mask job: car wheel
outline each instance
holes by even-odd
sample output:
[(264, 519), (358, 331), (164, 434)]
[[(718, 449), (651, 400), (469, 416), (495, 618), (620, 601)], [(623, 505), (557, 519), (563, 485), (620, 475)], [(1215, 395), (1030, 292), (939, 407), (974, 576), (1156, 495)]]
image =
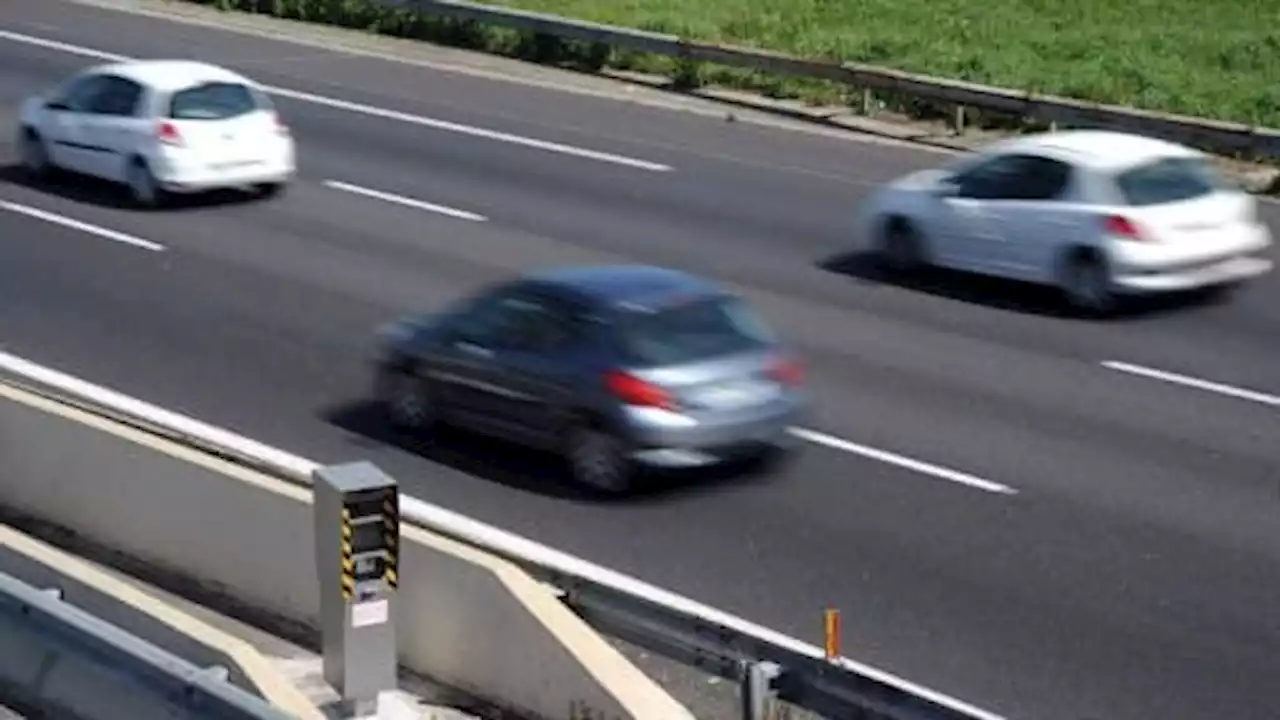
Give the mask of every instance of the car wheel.
[(799, 451), (794, 447), (772, 446), (763, 450), (752, 459), (752, 467), (755, 471), (768, 474), (775, 474), (785, 472), (797, 458)]
[(399, 429), (407, 431), (423, 431), (434, 425), (437, 415), (435, 405), (425, 383), (408, 368), (383, 368), (378, 371), (376, 393), (379, 400), (384, 406), (393, 425)]
[(631, 489), (634, 467), (626, 454), (624, 444), (615, 436), (599, 428), (583, 425), (573, 426), (567, 434), (567, 448), (566, 453), (572, 475), (575, 481), (594, 490), (611, 495), (621, 494)]
[(167, 198), (167, 194), (159, 184), (144, 160), (136, 157), (130, 164), (126, 173), (126, 182), (132, 200), (136, 206), (144, 208), (156, 208), (162, 205)]
[(1241, 291), (1243, 283), (1235, 281), (1212, 285), (1207, 287), (1202, 290), (1202, 295), (1208, 303), (1226, 303), (1232, 301), (1237, 294)]
[(22, 134), (20, 145), (21, 164), (24, 170), (34, 178), (39, 179), (45, 179), (50, 175), (53, 168), (49, 158), (46, 146), (43, 140), (34, 130), (27, 128)]
[(266, 199), (274, 198), (284, 194), (287, 187), (286, 183), (277, 183), (261, 183), (254, 186), (255, 193), (261, 198)]
[(1068, 260), (1062, 273), (1061, 288), (1067, 302), (1073, 309), (1091, 316), (1101, 316), (1109, 313), (1115, 309), (1117, 302), (1109, 271), (1104, 260), (1093, 253), (1078, 253)]
[(921, 240), (911, 223), (901, 218), (892, 218), (885, 224), (879, 250), (882, 263), (889, 269), (895, 272), (911, 272), (919, 269), (925, 264)]

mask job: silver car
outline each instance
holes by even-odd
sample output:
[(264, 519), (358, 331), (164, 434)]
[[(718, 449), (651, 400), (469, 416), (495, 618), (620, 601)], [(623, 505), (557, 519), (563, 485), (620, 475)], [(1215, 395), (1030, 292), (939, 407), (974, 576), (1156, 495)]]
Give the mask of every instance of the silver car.
[(668, 269), (639, 266), (571, 267), (530, 275), (489, 288), (438, 314), (407, 316), (382, 328), (376, 371), (376, 394), (397, 426), (420, 433), (441, 422), (563, 454), (577, 482), (615, 494), (632, 489), (642, 467), (698, 467), (738, 459), (778, 459), (796, 447), (787, 429), (797, 422), (805, 404), (800, 365), (743, 300), (706, 280)]

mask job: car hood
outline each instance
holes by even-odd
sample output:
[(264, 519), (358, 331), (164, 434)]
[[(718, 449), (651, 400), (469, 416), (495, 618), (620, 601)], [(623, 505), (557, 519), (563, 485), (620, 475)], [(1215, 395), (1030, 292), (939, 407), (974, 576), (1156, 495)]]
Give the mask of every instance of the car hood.
[(389, 345), (399, 345), (411, 341), (438, 323), (440, 316), (434, 313), (416, 313), (403, 315), (380, 326), (377, 330), (377, 335), (379, 342)]
[(928, 190), (936, 187), (938, 183), (951, 175), (950, 171), (943, 169), (927, 169), (911, 173), (895, 180), (890, 184), (894, 189), (914, 191)]

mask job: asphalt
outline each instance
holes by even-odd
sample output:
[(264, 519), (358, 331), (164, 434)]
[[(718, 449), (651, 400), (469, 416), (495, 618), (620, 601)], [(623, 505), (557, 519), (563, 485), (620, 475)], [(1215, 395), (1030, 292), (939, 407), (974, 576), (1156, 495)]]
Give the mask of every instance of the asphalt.
[[(1280, 392), (1280, 276), (1266, 277), (1227, 300), (1177, 298), (1104, 323), (1065, 318), (1042, 292), (949, 275), (903, 287), (885, 281), (850, 253), (854, 205), (877, 182), (939, 161), (938, 154), (875, 143), (809, 135), (420, 68), (58, 2), (1, 1), (0, 30), (137, 56), (193, 56), (240, 68), (273, 86), (670, 166), (656, 171), (285, 97), (276, 100), (300, 142), (301, 179), (286, 197), (265, 204), (219, 195), (160, 212), (129, 211), (112, 190), (84, 182), (30, 187), (13, 168), (10, 143), (0, 176), (0, 336), (6, 350), (323, 461), (373, 459), (416, 495), (810, 640), (818, 640), (825, 606), (843, 610), (846, 654), (1012, 718), (1131, 720), (1278, 715), (1280, 552), (1280, 421), (1276, 406), (1118, 372), (1100, 364), (1116, 360), (1276, 394)], [(619, 260), (672, 265), (715, 277), (745, 292), (795, 343), (808, 365), (816, 407), (808, 427), (840, 443), (810, 444), (795, 464), (778, 475), (695, 477), (626, 502), (598, 503), (574, 495), (547, 460), (460, 436), (427, 446), (391, 436), (367, 403), (372, 332), (396, 313), (436, 306), (483, 284), (532, 267)], [(0, 105), (9, 128), (17, 102), (93, 60), (0, 37)], [(325, 181), (347, 183), (477, 213), (488, 221), (468, 221), (339, 191)], [(156, 253), (23, 214), (14, 207), (46, 211), (161, 244)], [(957, 481), (956, 472), (1010, 489), (1002, 494)], [(1263, 203), (1263, 218), (1280, 233), (1280, 207)]]

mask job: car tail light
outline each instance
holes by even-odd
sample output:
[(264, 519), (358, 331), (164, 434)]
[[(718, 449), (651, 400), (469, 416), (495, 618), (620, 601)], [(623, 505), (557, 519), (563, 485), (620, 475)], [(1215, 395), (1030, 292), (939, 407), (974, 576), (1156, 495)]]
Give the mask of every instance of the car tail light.
[(675, 408), (674, 398), (667, 391), (657, 385), (622, 371), (612, 371), (605, 374), (605, 385), (616, 398), (628, 405), (642, 407), (651, 407), (670, 410)]
[(802, 384), (804, 380), (804, 370), (801, 364), (790, 358), (783, 357), (775, 359), (768, 369), (768, 376), (781, 384), (794, 387)]
[(158, 126), (156, 131), (158, 140), (164, 144), (176, 146), (182, 146), (184, 142), (176, 126), (170, 122), (161, 122)]
[(1106, 217), (1104, 224), (1107, 234), (1129, 240), (1142, 241), (1147, 239), (1142, 233), (1136, 224), (1127, 218), (1119, 215), (1114, 215)]

